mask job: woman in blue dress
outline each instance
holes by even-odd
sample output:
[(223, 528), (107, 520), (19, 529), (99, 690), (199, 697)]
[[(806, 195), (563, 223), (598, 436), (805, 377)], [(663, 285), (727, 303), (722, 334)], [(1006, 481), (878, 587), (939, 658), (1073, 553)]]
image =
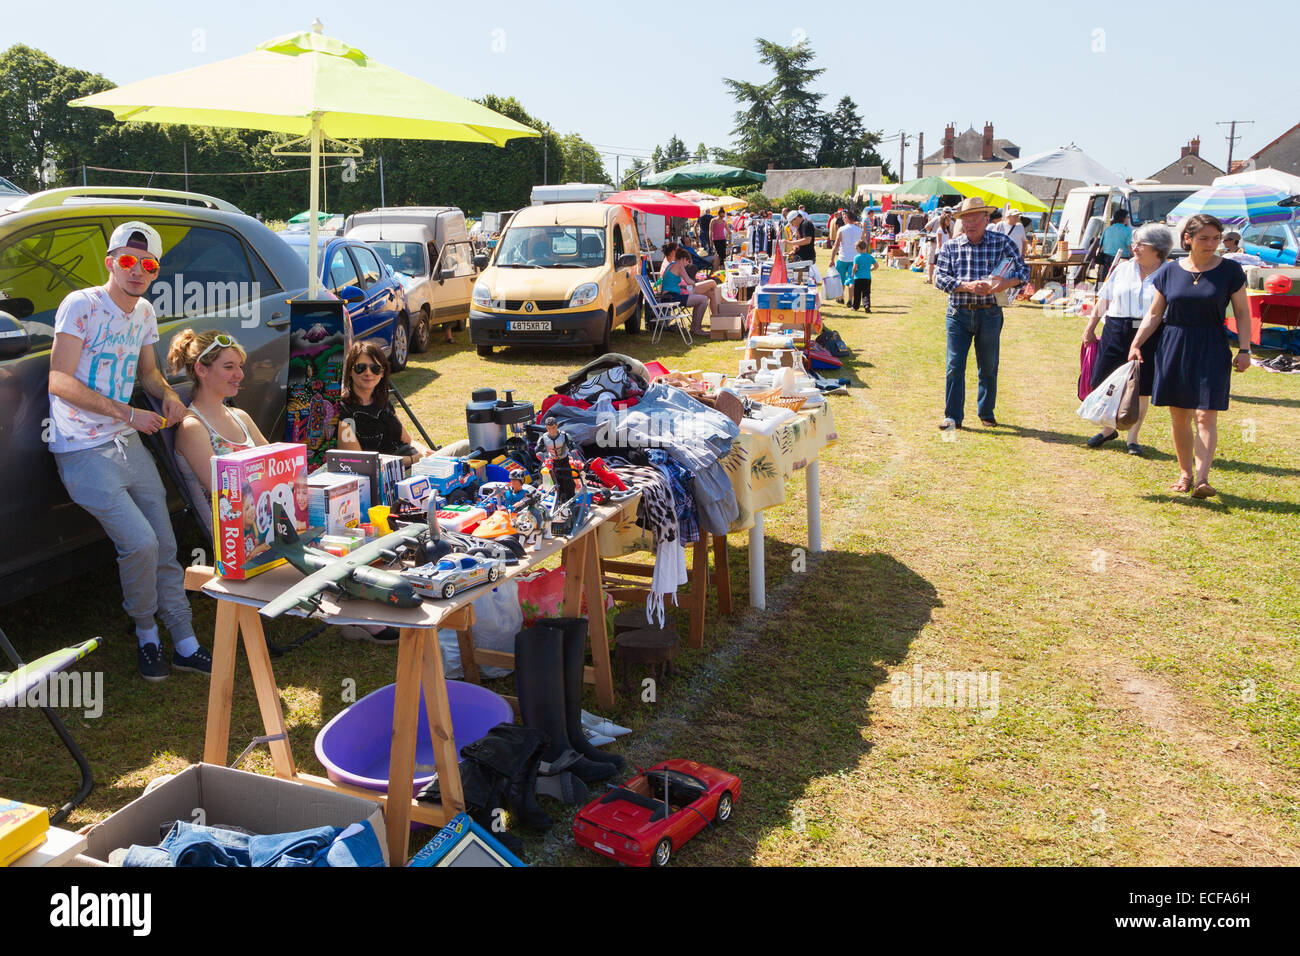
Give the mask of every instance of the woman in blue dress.
[[(1217, 413), (1228, 408), (1231, 369), (1243, 372), (1251, 366), (1249, 306), (1244, 272), (1239, 264), (1216, 255), (1224, 225), (1212, 215), (1191, 216), (1182, 226), (1181, 243), (1189, 256), (1165, 263), (1152, 279), (1157, 293), (1132, 343), (1128, 359), (1142, 362), (1141, 347), (1163, 323), (1163, 331), (1154, 358), (1153, 405), (1169, 407), (1180, 476), (1170, 489), (1206, 499), (1218, 493), (1207, 481), (1217, 441)], [(1240, 349), (1233, 357), (1224, 323), (1229, 302), (1237, 319)]]

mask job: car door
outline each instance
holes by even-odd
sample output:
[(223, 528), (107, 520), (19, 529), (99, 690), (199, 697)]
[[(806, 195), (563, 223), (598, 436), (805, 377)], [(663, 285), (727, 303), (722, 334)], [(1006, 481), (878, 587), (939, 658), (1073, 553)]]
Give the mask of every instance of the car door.
[(636, 265), (618, 268), (619, 258), (627, 253), (635, 254), (638, 248), (635, 233), (635, 228), (629, 217), (616, 216), (613, 221), (611, 230), (612, 238), (614, 272), (613, 287), (613, 301), (616, 318), (615, 325), (624, 322), (634, 313), (639, 303), (639, 289), (636, 278), (638, 270)]
[[(338, 243), (327, 247), (326, 258), (323, 274), (323, 284), (333, 293), (341, 298), (344, 289), (350, 286), (364, 291), (358, 267), (345, 243)], [(366, 333), (372, 321), (366, 313), (364, 300), (357, 302), (348, 303), (346, 308), (354, 339), (367, 337)]]
[(473, 264), (473, 245), (466, 241), (452, 241), (443, 245), (432, 272), (433, 286), (433, 317), (435, 322), (458, 321), (468, 318), (471, 293), (476, 274)]
[(384, 342), (386, 346), (391, 346), (393, 331), (399, 311), (404, 303), (404, 297), (399, 301), (398, 293), (399, 285), (395, 279), (389, 275), (373, 250), (363, 244), (352, 243), (349, 248), (358, 266), (362, 287), (366, 294), (363, 304), (368, 325), (363, 337), (377, 339)]

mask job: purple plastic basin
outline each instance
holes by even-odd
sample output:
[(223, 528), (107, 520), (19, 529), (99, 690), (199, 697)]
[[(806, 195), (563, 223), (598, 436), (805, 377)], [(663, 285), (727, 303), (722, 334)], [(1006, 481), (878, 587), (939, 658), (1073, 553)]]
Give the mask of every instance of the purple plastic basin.
[[(315, 752), (332, 781), (386, 793), (388, 784), (396, 685), (390, 684), (369, 694), (338, 714), (322, 728), (315, 740)], [(498, 694), (474, 684), (449, 680), (446, 684), (454, 736), (453, 746), (458, 754), (461, 748), (482, 738), (498, 723), (513, 721), (513, 712), (508, 702)], [(434, 750), (424, 702), (420, 700), (415, 763), (434, 766)], [(416, 771), (412, 796), (434, 779), (434, 771)]]

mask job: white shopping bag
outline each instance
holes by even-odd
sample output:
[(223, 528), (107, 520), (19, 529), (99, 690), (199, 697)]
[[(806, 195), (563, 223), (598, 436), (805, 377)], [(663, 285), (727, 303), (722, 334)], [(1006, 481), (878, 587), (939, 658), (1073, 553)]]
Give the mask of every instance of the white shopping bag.
[(823, 278), (823, 285), (825, 294), (827, 299), (837, 299), (843, 296), (844, 290), (843, 283), (837, 271), (828, 271)]
[(1085, 420), (1104, 428), (1116, 429), (1116, 418), (1126, 383), (1135, 363), (1131, 361), (1120, 366), (1086, 397), (1076, 413)]

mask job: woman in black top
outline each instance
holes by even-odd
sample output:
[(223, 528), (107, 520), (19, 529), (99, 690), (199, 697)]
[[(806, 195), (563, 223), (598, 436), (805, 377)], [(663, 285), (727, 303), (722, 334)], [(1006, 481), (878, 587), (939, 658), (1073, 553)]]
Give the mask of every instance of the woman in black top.
[[(1169, 406), (1180, 476), (1170, 489), (1206, 499), (1218, 493), (1207, 481), (1217, 442), (1217, 415), (1228, 408), (1231, 371), (1244, 372), (1251, 366), (1250, 317), (1245, 273), (1239, 264), (1216, 255), (1223, 227), (1218, 218), (1203, 214), (1190, 217), (1182, 227), (1181, 242), (1189, 256), (1167, 262), (1153, 275), (1154, 299), (1129, 351), (1129, 360), (1144, 361), (1140, 347), (1163, 325), (1163, 331), (1155, 352), (1152, 404)], [(1224, 320), (1230, 303), (1237, 320), (1239, 350), (1232, 355)]]
[(388, 393), (390, 385), (388, 362), (380, 346), (372, 342), (357, 341), (352, 345), (345, 362), (339, 408), (339, 447), (348, 450), (362, 450), (409, 457), (431, 455), (431, 450), (412, 441), (405, 428), (398, 419), (389, 401)]

